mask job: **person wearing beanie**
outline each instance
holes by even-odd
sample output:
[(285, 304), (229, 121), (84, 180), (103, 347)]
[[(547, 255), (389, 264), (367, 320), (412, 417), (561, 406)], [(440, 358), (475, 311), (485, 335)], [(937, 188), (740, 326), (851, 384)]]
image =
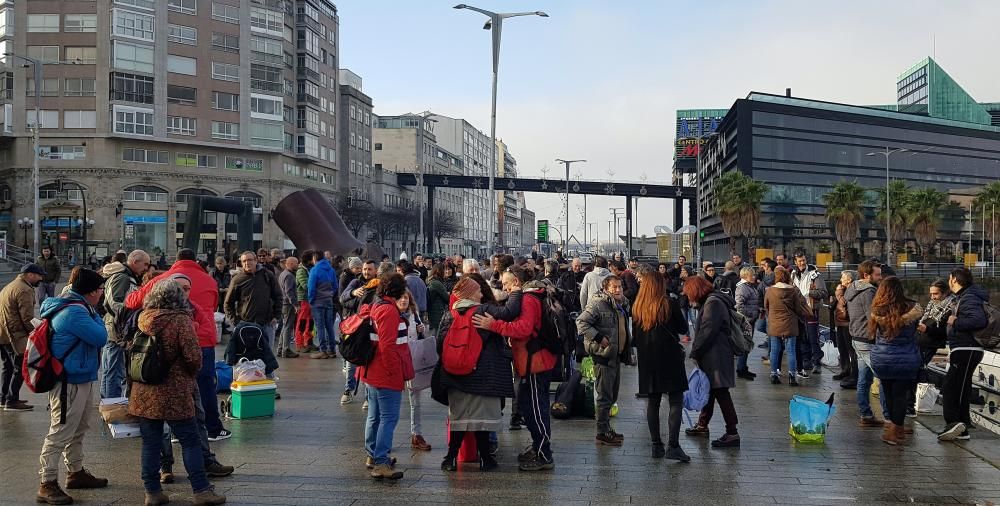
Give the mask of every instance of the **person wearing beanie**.
[(92, 408), (91, 401), (97, 377), (100, 351), (107, 341), (107, 331), (95, 309), (104, 295), (104, 278), (94, 270), (81, 267), (66, 296), (48, 298), (41, 304), (40, 317), (49, 320), (52, 330), (51, 347), (52, 355), (63, 358), (66, 375), (66, 383), (59, 382), (47, 394), (51, 413), (49, 430), (44, 440), (40, 456), (41, 468), (39, 472), (41, 482), (36, 498), (37, 502), (51, 504), (69, 504), (73, 500), (60, 487), (58, 481), (60, 460), (64, 460), (68, 473), (65, 487), (69, 489), (86, 489), (107, 487), (108, 480), (95, 477), (83, 467), (83, 441), (89, 428), (89, 418)]
[(21, 366), (28, 336), (33, 329), (31, 321), (34, 315), (35, 291), (46, 274), (42, 267), (34, 263), (24, 265), (17, 277), (0, 291), (0, 358), (2, 358), (2, 379), (0, 379), (0, 411), (28, 411), (34, 408), (19, 397), (22, 381)]

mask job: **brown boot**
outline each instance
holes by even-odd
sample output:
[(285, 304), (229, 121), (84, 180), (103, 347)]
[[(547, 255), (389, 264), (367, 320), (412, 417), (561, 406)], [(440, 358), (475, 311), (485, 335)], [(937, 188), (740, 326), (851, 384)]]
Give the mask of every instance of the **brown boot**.
[(215, 491), (211, 489), (206, 491), (195, 493), (193, 499), (193, 503), (195, 506), (212, 505), (220, 505), (226, 503), (226, 496), (213, 492)]
[[(913, 434), (913, 427), (911, 426), (904, 425), (902, 426), (905, 434)], [(884, 422), (883, 427), (888, 427), (892, 425), (891, 421), (888, 421)]]
[(60, 487), (57, 480), (41, 483), (35, 500), (39, 503), (54, 505), (65, 505), (73, 503), (73, 498), (65, 493)]
[[(899, 439), (897, 435), (897, 426), (890, 422), (887, 422), (882, 435), (881, 440), (887, 444), (895, 446), (899, 444)], [(901, 433), (901, 427), (900, 430)]]
[(154, 493), (146, 492), (144, 498), (144, 506), (161, 506), (169, 503), (170, 501), (169, 497), (161, 490), (161, 491)]
[(66, 489), (88, 489), (103, 488), (108, 485), (108, 480), (106, 479), (95, 477), (85, 469), (82, 469), (81, 471), (69, 473), (66, 482)]
[[(894, 426), (895, 431), (895, 435), (897, 440), (899, 444), (903, 444), (906, 438), (905, 434), (907, 433), (905, 427), (901, 425)], [(912, 434), (912, 428), (911, 431)]]
[(429, 451), (432, 449), (431, 445), (426, 442), (424, 438), (420, 435), (411, 435), (411, 447), (418, 450), (423, 451)]

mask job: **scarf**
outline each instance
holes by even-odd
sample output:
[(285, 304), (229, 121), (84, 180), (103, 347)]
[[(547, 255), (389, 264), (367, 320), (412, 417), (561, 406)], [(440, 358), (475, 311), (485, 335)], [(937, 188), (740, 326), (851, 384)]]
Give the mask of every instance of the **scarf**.
[(936, 322), (942, 321), (942, 317), (952, 313), (957, 303), (957, 297), (953, 294), (951, 294), (943, 299), (938, 301), (930, 300), (927, 304), (922, 319), (930, 319)]

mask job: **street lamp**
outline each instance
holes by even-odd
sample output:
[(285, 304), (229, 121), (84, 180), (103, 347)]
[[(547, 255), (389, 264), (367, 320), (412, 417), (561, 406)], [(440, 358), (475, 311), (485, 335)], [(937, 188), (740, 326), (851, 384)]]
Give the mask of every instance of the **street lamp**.
[[(463, 4), (454, 5), (454, 9), (465, 9), (480, 13), (490, 18), (482, 28), (486, 30), (491, 30), (492, 40), (492, 83), (491, 106), (491, 141), (492, 161), (489, 167), (489, 208), (491, 214), (497, 212), (495, 190), (494, 188), (497, 158), (496, 137), (496, 109), (498, 72), (502, 25), (503, 19), (522, 16), (530, 16), (549, 17), (546, 13), (541, 11), (508, 13), (498, 13)], [(487, 239), (491, 255), (494, 251), (495, 247), (493, 235), (496, 224), (497, 216), (493, 215), (488, 222)]]
[[(39, 183), (39, 157), (40, 103), (42, 96), (41, 92), (43, 71), (42, 62), (36, 59), (23, 56), (11, 52), (7, 52), (3, 55), (9, 56), (23, 60), (33, 67), (35, 94), (34, 100), (35, 122), (33, 130), (33, 150), (32, 187), (35, 194), (33, 200), (33, 222), (39, 223), (39, 197), (38, 193)], [(40, 255), (40, 238), (39, 231), (40, 227), (34, 229), (33, 236), (33, 253), (35, 256)]]
[(28, 230), (34, 228), (35, 220), (27, 217), (22, 218), (17, 220), (17, 226), (23, 231), (24, 237), (24, 249), (27, 250), (28, 248)]
[[(566, 171), (565, 205), (565, 230), (567, 230), (567, 236), (569, 229), (569, 196), (570, 174), (570, 166), (574, 163), (584, 162), (588, 161), (584, 159), (571, 160), (555, 159), (555, 161), (564, 164)], [(565, 255), (568, 251), (568, 239), (564, 242), (563, 251)]]
[(910, 151), (906, 148), (899, 148), (893, 149), (886, 147), (883, 151), (871, 152), (866, 154), (866, 156), (872, 156), (881, 155), (885, 157), (886, 165), (886, 229), (886, 239), (889, 246), (887, 249), (887, 262), (890, 266), (893, 265), (892, 256), (892, 249), (893, 243), (891, 239), (891, 220), (890, 197), (889, 192), (890, 188), (890, 167), (889, 160), (892, 154)]

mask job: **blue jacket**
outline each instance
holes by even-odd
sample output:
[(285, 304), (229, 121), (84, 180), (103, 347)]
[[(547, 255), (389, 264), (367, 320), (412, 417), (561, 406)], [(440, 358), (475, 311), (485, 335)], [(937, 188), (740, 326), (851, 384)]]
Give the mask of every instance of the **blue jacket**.
[[(871, 365), (877, 377), (881, 379), (892, 380), (916, 380), (923, 363), (917, 344), (916, 333), (916, 327), (923, 312), (919, 305), (914, 305), (903, 317), (903, 326), (899, 334), (891, 340), (886, 340), (881, 330), (877, 331), (876, 340), (871, 349)], [(869, 317), (878, 321), (882, 318), (873, 314)]]
[(953, 351), (960, 348), (971, 349), (983, 349), (981, 345), (975, 340), (974, 333), (987, 327), (988, 323), (988, 317), (983, 304), (989, 301), (989, 294), (985, 289), (977, 285), (972, 285), (965, 288), (956, 294), (958, 299), (955, 314), (957, 318), (954, 324), (947, 327), (947, 340), (949, 348)]
[(413, 299), (412, 303), (418, 308), (421, 314), (425, 313), (427, 310), (427, 285), (419, 276), (419, 272), (413, 272), (406, 275), (404, 279), (410, 292), (412, 293)]
[(63, 357), (74, 343), (80, 342), (62, 361), (67, 373), (68, 384), (80, 384), (96, 381), (100, 361), (99, 356), (100, 349), (106, 344), (108, 336), (104, 323), (94, 309), (88, 304), (82, 296), (70, 290), (65, 297), (48, 297), (41, 305), (40, 316), (45, 319), (71, 302), (78, 302), (84, 304), (70, 306), (51, 317), (50, 322), (53, 329), (52, 350), (55, 357)]
[(309, 276), (307, 286), (307, 295), (309, 304), (313, 307), (330, 307), (334, 306), (334, 294), (339, 293), (338, 281), (337, 274), (327, 259), (324, 258), (315, 264), (313, 268), (309, 271)]

